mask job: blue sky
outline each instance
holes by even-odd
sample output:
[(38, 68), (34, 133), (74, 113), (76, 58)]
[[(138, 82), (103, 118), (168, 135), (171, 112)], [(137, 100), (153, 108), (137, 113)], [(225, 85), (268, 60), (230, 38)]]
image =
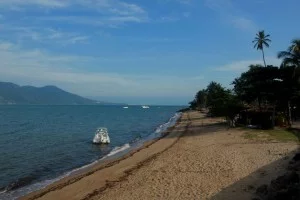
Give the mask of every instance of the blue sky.
[(55, 85), (71, 92), (85, 96), (113, 102), (123, 102), (133, 104), (187, 104), (198, 90), (203, 88), (212, 80), (220, 82), (225, 86), (229, 86), (232, 80), (245, 70), (249, 64), (261, 63), (261, 53), (253, 49), (252, 41), (257, 31), (263, 29), (271, 35), (272, 42), (270, 48), (266, 50), (266, 60), (268, 64), (278, 65), (280, 61), (276, 59), (276, 52), (286, 49), (292, 39), (300, 37), (300, 27), (298, 26), (300, 1), (296, 0), (279, 1), (263, 0), (145, 0), (7, 0), (0, 0), (0, 29), (1, 33), (0, 44), (0, 80), (12, 82), (23, 85), (32, 85), (36, 86)]

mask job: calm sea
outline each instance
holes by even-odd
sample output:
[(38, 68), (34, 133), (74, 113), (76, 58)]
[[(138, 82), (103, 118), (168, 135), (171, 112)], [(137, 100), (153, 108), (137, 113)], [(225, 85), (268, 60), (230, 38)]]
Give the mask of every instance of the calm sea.
[[(173, 117), (181, 107), (175, 106), (150, 106), (150, 109), (144, 109), (139, 106), (129, 106), (128, 110), (120, 106), (0, 106), (0, 199), (12, 199), (20, 196), (45, 186), (77, 169), (99, 160), (130, 148), (137, 145), (148, 139), (159, 136), (161, 132), (169, 126), (175, 123), (177, 117)], [(110, 145), (95, 145), (91, 143), (95, 132), (98, 127), (104, 127), (108, 128), (111, 141)]]

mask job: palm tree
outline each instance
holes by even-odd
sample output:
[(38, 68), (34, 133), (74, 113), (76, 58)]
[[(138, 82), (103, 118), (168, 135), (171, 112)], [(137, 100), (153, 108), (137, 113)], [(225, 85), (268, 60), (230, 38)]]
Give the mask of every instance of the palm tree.
[(293, 66), (296, 68), (300, 68), (300, 39), (295, 39), (291, 41), (291, 46), (288, 47), (287, 51), (282, 51), (278, 53), (278, 58), (283, 60), (281, 66), (284, 67), (289, 66)]
[[(296, 74), (296, 70), (299, 70), (300, 68), (300, 39), (295, 39), (291, 41), (291, 45), (288, 47), (287, 51), (282, 51), (278, 53), (277, 57), (280, 59), (282, 59), (282, 62), (281, 67), (292, 67), (295, 69), (291, 78), (296, 79), (297, 79)], [(287, 103), (288, 103), (288, 116), (289, 124), (291, 124), (292, 123), (291, 112), (290, 98)]]
[(255, 39), (251, 42), (254, 43), (255, 43), (254, 48), (258, 49), (256, 50), (261, 50), (263, 55), (263, 59), (265, 67), (267, 66), (265, 60), (264, 50), (264, 46), (267, 47), (269, 47), (269, 42), (271, 42), (270, 38), (269, 40), (270, 35), (269, 34), (265, 35), (264, 30), (257, 32)]

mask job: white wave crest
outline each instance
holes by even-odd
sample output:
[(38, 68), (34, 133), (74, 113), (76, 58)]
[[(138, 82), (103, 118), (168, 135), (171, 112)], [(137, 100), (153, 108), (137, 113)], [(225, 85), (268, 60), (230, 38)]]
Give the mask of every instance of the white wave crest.
[(170, 118), (168, 122), (159, 126), (155, 131), (155, 133), (161, 133), (165, 131), (170, 127), (174, 126), (175, 125), (177, 121), (180, 117), (182, 113), (177, 113), (172, 117)]
[(109, 153), (103, 158), (105, 158), (109, 157), (121, 152), (130, 148), (131, 147), (130, 144), (126, 143), (128, 144), (124, 144), (124, 145), (120, 147), (116, 147)]

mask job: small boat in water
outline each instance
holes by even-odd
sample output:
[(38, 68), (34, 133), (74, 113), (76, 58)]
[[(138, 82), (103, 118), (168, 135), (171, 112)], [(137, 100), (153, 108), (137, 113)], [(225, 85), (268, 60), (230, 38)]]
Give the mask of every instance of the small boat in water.
[(122, 108), (127, 109), (130, 107), (126, 106)]
[(143, 109), (149, 109), (151, 107), (147, 106), (142, 106)]
[(110, 143), (110, 139), (109, 137), (107, 128), (100, 127), (102, 128), (98, 128), (93, 139), (93, 143), (96, 144), (108, 144)]

